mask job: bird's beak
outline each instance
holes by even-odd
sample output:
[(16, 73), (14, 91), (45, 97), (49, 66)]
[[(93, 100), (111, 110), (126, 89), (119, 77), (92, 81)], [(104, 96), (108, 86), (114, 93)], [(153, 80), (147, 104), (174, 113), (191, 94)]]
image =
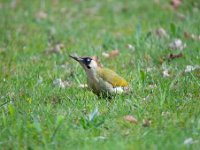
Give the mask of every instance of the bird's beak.
[(80, 57), (69, 55), (70, 57), (79, 62), (81, 62), (83, 59)]

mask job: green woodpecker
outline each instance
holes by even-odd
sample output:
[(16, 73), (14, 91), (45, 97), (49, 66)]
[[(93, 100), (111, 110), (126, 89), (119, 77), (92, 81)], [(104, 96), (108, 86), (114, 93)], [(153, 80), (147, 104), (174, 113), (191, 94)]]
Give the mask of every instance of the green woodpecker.
[(80, 63), (80, 64), (84, 69), (87, 75), (87, 82), (88, 86), (96, 95), (101, 96), (111, 96), (116, 94), (120, 94), (128, 90), (128, 84), (126, 80), (121, 77), (116, 73), (113, 71), (109, 69), (100, 67), (96, 61), (90, 57), (79, 57), (68, 55), (72, 58)]

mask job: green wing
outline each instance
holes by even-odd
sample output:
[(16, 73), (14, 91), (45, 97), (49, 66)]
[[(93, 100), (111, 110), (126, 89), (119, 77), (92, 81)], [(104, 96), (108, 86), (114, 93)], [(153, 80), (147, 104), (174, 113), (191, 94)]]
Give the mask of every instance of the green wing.
[(128, 85), (127, 81), (120, 76), (115, 72), (109, 69), (105, 68), (99, 68), (98, 71), (99, 76), (104, 80), (110, 83), (110, 85), (111, 83), (113, 87), (117, 87), (119, 86), (123, 87), (128, 86)]

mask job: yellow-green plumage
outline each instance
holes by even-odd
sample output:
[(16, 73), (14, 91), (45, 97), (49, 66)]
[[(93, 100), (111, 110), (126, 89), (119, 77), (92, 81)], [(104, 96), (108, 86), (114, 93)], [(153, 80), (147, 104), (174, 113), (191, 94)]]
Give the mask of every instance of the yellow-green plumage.
[(98, 69), (97, 71), (99, 76), (104, 80), (110, 83), (110, 85), (111, 83), (113, 87), (119, 87), (117, 86), (124, 87), (128, 86), (128, 84), (126, 80), (121, 77), (115, 72), (107, 68), (98, 68)]
[(120, 76), (115, 72), (109, 69), (105, 68), (101, 68), (98, 64), (93, 58), (89, 57), (83, 57), (69, 56), (79, 62), (84, 69), (87, 75), (87, 82), (89, 89), (99, 96), (99, 95), (106, 96), (106, 97), (109, 96), (117, 94), (120, 94), (128, 91), (129, 88), (128, 85), (127, 81)]

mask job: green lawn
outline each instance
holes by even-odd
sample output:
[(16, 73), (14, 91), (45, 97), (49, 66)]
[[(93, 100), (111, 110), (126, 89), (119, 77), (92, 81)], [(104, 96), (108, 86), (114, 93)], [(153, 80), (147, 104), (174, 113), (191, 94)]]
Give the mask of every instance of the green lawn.
[[(33, 1), (23, 0), (0, 0), (0, 149), (4, 150), (17, 149), (111, 149), (131, 149), (153, 149), (167, 149), (199, 149), (200, 143), (200, 40), (196, 38), (200, 33), (200, 3), (196, 0), (184, 0), (181, 6), (175, 11), (172, 7), (169, 0), (81, 0), (37, 0)], [(68, 54), (76, 54), (83, 56), (98, 56), (103, 65), (114, 70), (126, 79), (133, 91), (129, 94), (117, 96), (111, 100), (99, 98), (87, 89), (81, 88), (80, 84), (86, 84), (86, 77), (84, 71), (78, 63), (69, 58)], [(169, 45), (177, 37), (187, 46), (182, 50), (170, 50)], [(117, 56), (109, 58), (104, 57), (102, 53), (117, 49), (121, 52)], [(52, 83), (59, 78), (64, 81), (70, 84), (63, 89)], [(160, 37), (154, 32), (159, 28), (164, 28), (167, 33), (168, 37)], [(137, 124), (131, 123), (123, 118), (127, 115), (132, 115), (138, 120)], [(195, 70), (187, 72), (185, 70), (187, 65), (196, 66)], [(183, 53), (182, 57), (170, 59), (169, 55)], [(163, 77), (163, 70), (169, 70), (169, 76)], [(195, 38), (184, 35), (187, 31), (190, 35), (194, 34)], [(128, 43), (134, 46), (135, 50), (127, 47)], [(143, 125), (146, 119), (147, 125)], [(90, 121), (89, 116), (93, 117)]]

